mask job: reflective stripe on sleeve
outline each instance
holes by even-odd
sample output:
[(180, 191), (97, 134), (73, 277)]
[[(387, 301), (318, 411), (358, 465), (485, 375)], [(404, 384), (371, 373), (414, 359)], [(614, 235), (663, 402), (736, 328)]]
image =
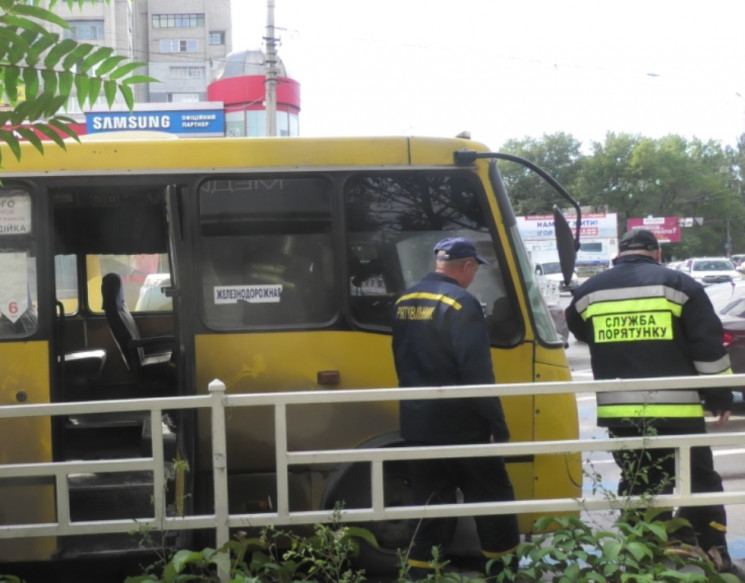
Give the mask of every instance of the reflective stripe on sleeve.
[(704, 411), (702, 405), (670, 405), (645, 404), (641, 405), (619, 405), (597, 406), (597, 418), (613, 418), (617, 419), (622, 418), (649, 418), (653, 417), (658, 418), (691, 418), (704, 417)]
[(442, 294), (435, 294), (427, 292), (415, 292), (413, 293), (404, 295), (399, 298), (396, 302), (397, 305), (401, 302), (414, 299), (422, 299), (436, 301), (444, 303), (459, 311), (462, 307), (462, 304), (450, 297)]
[(733, 374), (731, 367), (729, 354), (725, 354), (722, 358), (712, 362), (698, 361), (693, 361), (694, 366), (699, 374), (704, 375)]
[(665, 405), (672, 405), (700, 404), (701, 400), (697, 390), (685, 389), (664, 389), (666, 390), (646, 391), (621, 391), (601, 392), (596, 395), (598, 406), (615, 405), (623, 405), (638, 406), (646, 404)]

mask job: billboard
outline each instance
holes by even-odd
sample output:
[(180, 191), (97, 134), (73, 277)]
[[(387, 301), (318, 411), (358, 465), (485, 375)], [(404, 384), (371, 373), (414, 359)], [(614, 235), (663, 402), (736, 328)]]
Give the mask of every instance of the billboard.
[(225, 116), (222, 102), (196, 102), (194, 103), (168, 103), (136, 104), (133, 111), (115, 105), (110, 111), (96, 106), (93, 111), (85, 112), (87, 134), (122, 131), (157, 131), (169, 133), (184, 137), (225, 137)]
[[(555, 239), (554, 220), (553, 215), (536, 215), (532, 216), (520, 216), (516, 217), (518, 229), (524, 241), (543, 241)], [(617, 213), (595, 213), (593, 214), (582, 215), (580, 226), (580, 238), (617, 238)], [(576, 215), (565, 215), (573, 234), (576, 229)]]
[(680, 219), (677, 217), (647, 217), (645, 218), (631, 218), (627, 220), (627, 230), (638, 228), (642, 228), (648, 230), (654, 234), (660, 243), (676, 243), (680, 242)]

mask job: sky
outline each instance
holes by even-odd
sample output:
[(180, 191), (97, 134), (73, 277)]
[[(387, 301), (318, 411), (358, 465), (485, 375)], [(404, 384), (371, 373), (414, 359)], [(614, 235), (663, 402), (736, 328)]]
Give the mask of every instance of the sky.
[[(625, 132), (653, 138), (674, 134), (732, 145), (745, 129), (745, 1), (739, 0), (485, 0), (273, 0), (278, 52), (290, 76), (301, 85), (300, 136), (454, 136), (463, 131), (495, 150), (509, 139), (536, 138), (557, 132), (570, 133), (588, 149), (592, 142), (602, 142), (608, 132)], [(232, 0), (233, 50), (265, 48), (267, 0)]]

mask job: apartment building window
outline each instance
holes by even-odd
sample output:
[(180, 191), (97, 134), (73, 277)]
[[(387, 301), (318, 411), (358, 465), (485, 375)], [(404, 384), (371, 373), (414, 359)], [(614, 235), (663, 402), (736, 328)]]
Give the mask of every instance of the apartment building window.
[(194, 103), (200, 101), (200, 95), (197, 93), (168, 93), (168, 101), (175, 103)]
[(160, 49), (162, 53), (193, 53), (198, 52), (198, 40), (171, 40), (165, 39), (160, 41)]
[(71, 20), (67, 22), (69, 29), (63, 30), (63, 38), (77, 41), (104, 40), (104, 24), (103, 20)]
[(203, 79), (205, 76), (205, 72), (203, 67), (195, 66), (174, 66), (169, 68), (169, 75), (171, 79)]
[(204, 13), (193, 13), (191, 14), (154, 14), (152, 17), (152, 26), (155, 28), (182, 28), (203, 27), (205, 23)]
[(221, 45), (225, 45), (225, 31), (209, 31), (209, 44), (213, 46)]

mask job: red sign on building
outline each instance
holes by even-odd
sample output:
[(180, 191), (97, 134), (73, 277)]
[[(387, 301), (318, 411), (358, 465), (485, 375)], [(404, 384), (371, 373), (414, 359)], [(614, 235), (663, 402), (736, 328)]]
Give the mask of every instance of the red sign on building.
[(652, 232), (656, 237), (660, 243), (675, 243), (680, 242), (680, 226), (678, 217), (649, 217), (645, 218), (632, 218), (627, 220), (627, 229), (642, 228)]

